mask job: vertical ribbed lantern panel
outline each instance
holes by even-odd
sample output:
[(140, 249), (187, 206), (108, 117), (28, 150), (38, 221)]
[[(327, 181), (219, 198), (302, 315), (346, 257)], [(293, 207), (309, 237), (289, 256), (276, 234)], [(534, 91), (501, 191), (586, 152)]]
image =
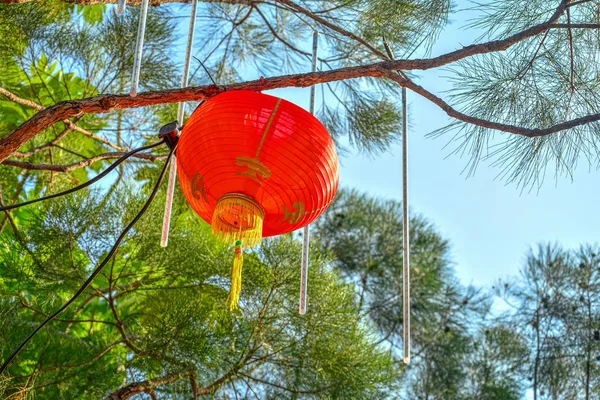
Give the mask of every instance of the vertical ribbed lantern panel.
[[(307, 111), (285, 100), (261, 93), (246, 91), (232, 91), (220, 94), (212, 98), (196, 110), (186, 124), (178, 141), (177, 156), (180, 183), (184, 194), (193, 209), (206, 221), (214, 224), (213, 215), (220, 199), (235, 197), (247, 197), (249, 202), (245, 207), (261, 206), (264, 213), (262, 224), (262, 236), (267, 237), (291, 232), (309, 224), (325, 211), (332, 201), (338, 188), (339, 178), (338, 158), (332, 139), (323, 125)], [(223, 217), (225, 224), (229, 222), (242, 230), (253, 224), (253, 220)], [(231, 207), (235, 208), (237, 204), (233, 198)]]

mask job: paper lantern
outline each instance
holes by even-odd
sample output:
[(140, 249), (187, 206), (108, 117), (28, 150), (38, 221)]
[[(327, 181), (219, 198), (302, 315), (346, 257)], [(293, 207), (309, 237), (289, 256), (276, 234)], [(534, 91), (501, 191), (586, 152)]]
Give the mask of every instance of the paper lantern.
[(223, 241), (237, 245), (229, 304), (232, 309), (236, 307), (241, 287), (242, 245), (255, 246), (262, 238), (292, 232), (312, 222), (324, 212), (333, 200), (339, 184), (338, 157), (331, 137), (323, 125), (309, 112), (285, 100), (261, 93), (246, 91), (232, 91), (217, 95), (206, 102), (194, 112), (182, 130), (177, 149), (178, 176), (184, 195), (194, 211), (212, 226), (213, 233)]

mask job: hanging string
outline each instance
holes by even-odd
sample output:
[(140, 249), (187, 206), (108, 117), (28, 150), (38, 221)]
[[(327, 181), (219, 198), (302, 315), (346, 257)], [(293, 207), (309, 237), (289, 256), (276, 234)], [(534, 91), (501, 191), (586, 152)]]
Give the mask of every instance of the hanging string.
[(61, 307), (55, 312), (44, 320), (10, 355), (0, 368), (0, 374), (2, 374), (18, 354), (27, 344), (42, 328), (65, 310), (80, 296), (91, 283), (96, 276), (100, 273), (105, 265), (111, 260), (123, 239), (132, 228), (148, 209), (156, 195), (165, 175), (168, 166), (176, 147), (174, 146), (171, 150), (163, 167), (156, 184), (147, 200), (139, 212), (127, 226), (123, 230), (102, 262), (96, 268), (73, 296)]
[(239, 308), (238, 304), (240, 296), (242, 284), (243, 251), (242, 241), (235, 241), (235, 250), (234, 261), (232, 271), (231, 288), (230, 293), (227, 299), (227, 302), (231, 311)]
[[(202, 67), (213, 84), (213, 85), (217, 86), (217, 84), (210, 72), (202, 61), (198, 57), (192, 56), (195, 60), (199, 62), (199, 65), (194, 72), (191, 79), (193, 79), (193, 78), (200, 67)], [(225, 92), (226, 89), (223, 85), (222, 87)]]
[(118, 0), (117, 10), (116, 8), (117, 15), (118, 14), (122, 14), (125, 12), (126, 4), (126, 0)]
[[(407, 99), (407, 90), (403, 86), (401, 90), (402, 112), (402, 173), (403, 217), (403, 277), (402, 281), (403, 285), (402, 293), (403, 303), (403, 340), (404, 364), (410, 363), (411, 338), (410, 331), (410, 318), (411, 314), (410, 309), (410, 241), (409, 218), (408, 174), (408, 122)], [(384, 45), (389, 58), (394, 61), (394, 55), (392, 50), (387, 41), (383, 38)]]
[(403, 200), (403, 325), (404, 363), (408, 364), (410, 361), (411, 337), (410, 332), (410, 318), (411, 314), (410, 310), (411, 306), (410, 301), (410, 243), (409, 220), (408, 174), (408, 132), (407, 91), (404, 86), (402, 89), (402, 114), (403, 122), (402, 133), (402, 156)]
[(126, 153), (101, 173), (95, 177), (82, 184), (62, 192), (55, 193), (44, 197), (16, 204), (0, 207), (0, 212), (5, 211), (36, 203), (38, 202), (55, 198), (72, 193), (91, 185), (104, 177), (124, 161), (133, 155), (141, 151), (153, 148), (165, 143), (165, 140), (158, 141), (159, 142), (132, 150)]
[[(167, 247), (168, 242), (173, 200), (177, 174), (177, 164), (174, 159), (170, 167), (164, 214), (162, 231), (160, 243), (161, 247)], [(191, 10), (188, 37), (181, 87), (183, 88), (187, 87), (191, 61), (195, 26), (198, 0), (193, 0)], [(180, 127), (183, 125), (185, 106), (185, 102), (179, 102), (178, 104), (177, 121)]]
[(143, 49), (145, 30), (147, 17), (147, 13), (149, 2), (149, 0), (142, 0), (140, 15), (139, 19), (138, 32), (134, 57), (134, 63), (132, 79), (132, 87), (130, 93), (131, 97), (136, 97), (138, 93), (139, 79), (141, 68)]
[[(309, 225), (306, 225), (303, 229), (303, 241), (302, 250), (301, 271), (300, 294), (299, 314), (302, 315), (306, 314), (307, 306), (307, 296), (308, 274), (310, 235)], [(318, 52), (318, 31), (314, 30), (313, 32), (312, 63), (312, 72), (316, 72), (317, 68)], [(310, 113), (314, 115), (315, 113), (316, 85), (312, 85), (310, 93)]]

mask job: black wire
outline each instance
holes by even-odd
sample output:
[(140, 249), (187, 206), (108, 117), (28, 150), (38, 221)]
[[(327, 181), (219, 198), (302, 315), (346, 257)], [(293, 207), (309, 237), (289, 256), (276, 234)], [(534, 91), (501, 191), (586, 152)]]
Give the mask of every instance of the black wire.
[(6, 211), (35, 203), (69, 194), (91, 185), (105, 176), (120, 164), (135, 153), (155, 147), (164, 143), (166, 141), (162, 140), (156, 143), (131, 150), (116, 161), (100, 174), (81, 185), (72, 188), (62, 192), (56, 193), (51, 195), (21, 203), (0, 207), (0, 212)]
[[(212, 82), (215, 86), (219, 86), (217, 84), (208, 70), (205, 66), (203, 62), (198, 58), (194, 56), (192, 56), (193, 58), (197, 60), (205, 71)], [(194, 74), (195, 76), (195, 73)]]
[(128, 225), (124, 229), (121, 233), (105, 258), (96, 268), (89, 277), (74, 295), (71, 299), (66, 302), (63, 306), (47, 318), (27, 337), (7, 359), (0, 368), (0, 374), (2, 374), (17, 355), (36, 334), (39, 331), (49, 322), (61, 313), (81, 295), (108, 262), (114, 255), (121, 242), (129, 231), (142, 216), (146, 212), (157, 193), (175, 149), (174, 147), (170, 152), (156, 184), (154, 188), (143, 207)]

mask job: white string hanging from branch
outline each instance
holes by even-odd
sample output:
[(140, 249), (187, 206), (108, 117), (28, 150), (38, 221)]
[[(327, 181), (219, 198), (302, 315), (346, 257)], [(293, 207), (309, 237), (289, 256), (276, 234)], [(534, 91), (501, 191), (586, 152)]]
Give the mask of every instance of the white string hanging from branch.
[(133, 97), (137, 96), (138, 92), (139, 80), (143, 51), (144, 38), (149, 0), (142, 0), (138, 28), (138, 33), (136, 43), (136, 47), (134, 57), (134, 64), (132, 78), (132, 87), (129, 94)]
[[(165, 207), (161, 239), (160, 246), (165, 248), (168, 244), (170, 224), (174, 192), (177, 174), (177, 164), (174, 159), (170, 166), (169, 178), (167, 190)], [(187, 87), (191, 61), (193, 45), (198, 1), (194, 0), (192, 1), (188, 36), (181, 86), (183, 88)], [(177, 118), (178, 126), (182, 126), (184, 117), (185, 107), (185, 102), (178, 102)]]
[(402, 91), (402, 167), (403, 189), (403, 285), (403, 334), (404, 356), (404, 363), (408, 364), (410, 361), (411, 340), (410, 329), (410, 310), (411, 306), (410, 301), (410, 243), (409, 220), (408, 176), (408, 123), (407, 100), (407, 90), (403, 86)]
[(118, 0), (117, 10), (116, 8), (117, 15), (118, 14), (122, 14), (125, 12), (126, 4), (126, 0)]
[[(300, 298), (299, 313), (302, 315), (306, 314), (307, 306), (307, 295), (309, 251), (310, 237), (309, 225), (306, 225), (303, 229), (303, 241), (302, 252), (301, 271), (300, 294)], [(316, 72), (317, 68), (318, 52), (318, 32), (313, 30), (312, 65), (312, 72)], [(315, 111), (316, 85), (312, 85), (310, 93), (310, 113), (314, 115)]]
[[(405, 364), (410, 363), (411, 342), (410, 325), (411, 310), (410, 297), (410, 245), (409, 206), (408, 183), (408, 120), (407, 97), (407, 90), (403, 86), (401, 90), (402, 112), (402, 175), (403, 231), (403, 274), (402, 278), (403, 326), (403, 359)], [(388, 56), (392, 61), (395, 58), (392, 50), (384, 37), (383, 41)]]

